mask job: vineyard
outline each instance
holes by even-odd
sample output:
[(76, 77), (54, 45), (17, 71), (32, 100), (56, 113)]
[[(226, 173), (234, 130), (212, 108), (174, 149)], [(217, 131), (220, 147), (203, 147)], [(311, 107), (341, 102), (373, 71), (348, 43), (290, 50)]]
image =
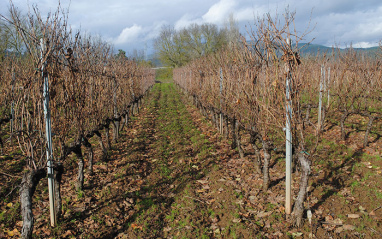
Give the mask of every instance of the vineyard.
[[(270, 181), (269, 169), (272, 151), (283, 147), (278, 141), (284, 137), (286, 148), (286, 213), (292, 215), (292, 221), (299, 227), (302, 223), (312, 164), (319, 155), (318, 151), (323, 132), (334, 127), (339, 121), (340, 131), (339, 138), (345, 143), (348, 134), (344, 126), (351, 116), (366, 122), (361, 147), (366, 148), (369, 144), (369, 136), (374, 124), (381, 119), (381, 93), (382, 88), (379, 56), (367, 56), (358, 54), (352, 49), (344, 53), (334, 49), (331, 53), (300, 59), (297, 46), (302, 37), (290, 33), (289, 27), (293, 22), (293, 15), (286, 15), (284, 26), (280, 26), (270, 16), (258, 22), (257, 32), (252, 32), (250, 44), (244, 41), (215, 55), (197, 60), (182, 68), (174, 70), (174, 80), (185, 93), (191, 97), (195, 105), (200, 109), (204, 116), (209, 117), (226, 137), (231, 133), (233, 140), (233, 148), (237, 148), (241, 158), (246, 157), (242, 147), (240, 130), (250, 135), (250, 142), (256, 153), (255, 165), (257, 173), (263, 173), (263, 191), (269, 190)], [(290, 186), (292, 161), (295, 170), (301, 171), (301, 179), (297, 198), (294, 204), (293, 212), (291, 212), (291, 197)], [(291, 37), (295, 38), (296, 47), (291, 44)], [(312, 212), (309, 208), (307, 213), (309, 218)]]
[(381, 51), (374, 55), (357, 52), (351, 48), (344, 52), (334, 48), (331, 52), (301, 56), (297, 45), (305, 37), (290, 32), (295, 17), (286, 14), (284, 26), (269, 16), (256, 22), (256, 31), (251, 31), (251, 39), (232, 42), (225, 48), (192, 61), (184, 66), (173, 69), (173, 79), (157, 78), (163, 70), (155, 71), (145, 64), (113, 54), (113, 47), (100, 39), (73, 32), (68, 28), (67, 15), (60, 9), (43, 21), (36, 8), (28, 20), (28, 32), (12, 6), (11, 17), (5, 19), (17, 28), (28, 52), (23, 55), (9, 54), (0, 61), (0, 186), (0, 237), (45, 238), (326, 238), (381, 238), (382, 198), (381, 176), (382, 158), (382, 88)]

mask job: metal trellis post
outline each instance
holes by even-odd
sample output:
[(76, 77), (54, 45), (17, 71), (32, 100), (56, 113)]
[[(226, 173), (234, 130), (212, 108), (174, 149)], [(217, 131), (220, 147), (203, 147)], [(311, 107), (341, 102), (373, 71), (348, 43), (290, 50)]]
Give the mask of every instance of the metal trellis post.
[[(291, 184), (292, 174), (291, 176), (292, 168), (292, 138), (291, 129), (292, 107), (292, 101), (290, 93), (291, 87), (290, 88), (291, 82), (290, 83), (291, 77), (291, 72), (290, 66), (287, 66), (286, 89), (286, 125), (285, 129), (286, 133), (286, 191), (285, 210), (287, 215), (290, 215), (292, 206), (291, 199)], [(288, 44), (290, 44), (290, 40), (288, 37)]]
[(51, 125), (51, 117), (49, 105), (49, 87), (48, 76), (45, 71), (46, 63), (44, 60), (44, 54), (46, 47), (43, 39), (40, 40), (41, 48), (41, 55), (42, 67), (41, 69), (44, 82), (43, 86), (43, 90), (44, 104), (43, 102), (44, 111), (46, 134), (47, 146), (46, 150), (47, 162), (48, 186), (49, 193), (50, 213), (51, 225), (53, 228), (56, 224), (55, 202), (54, 193), (54, 178), (53, 159), (52, 148)]
[(222, 97), (223, 85), (223, 75), (222, 68), (220, 68), (220, 134), (223, 134), (223, 120), (222, 107), (223, 101)]
[(292, 142), (291, 125), (292, 111), (292, 107), (291, 109), (292, 102), (290, 94), (290, 73), (288, 73), (288, 75), (286, 79), (286, 204), (285, 206), (286, 214), (291, 214), (291, 181), (292, 161)]
[(321, 131), (322, 119), (322, 94), (324, 90), (325, 72), (324, 65), (322, 65), (321, 68), (320, 88), (319, 94), (319, 98), (318, 115), (318, 121), (317, 130), (317, 134)]

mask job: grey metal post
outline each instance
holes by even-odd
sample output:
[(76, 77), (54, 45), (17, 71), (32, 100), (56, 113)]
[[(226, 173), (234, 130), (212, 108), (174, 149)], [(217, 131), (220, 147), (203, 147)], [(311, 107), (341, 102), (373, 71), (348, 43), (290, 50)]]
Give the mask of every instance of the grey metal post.
[(323, 82), (325, 79), (325, 70), (323, 64), (321, 67), (320, 90), (319, 91), (319, 102), (318, 113), (318, 117), (317, 134), (320, 130), (321, 132), (322, 116), (322, 97), (323, 89), (324, 87)]
[[(291, 214), (292, 205), (291, 200), (291, 184), (292, 174), (291, 176), (292, 168), (292, 137), (291, 130), (292, 108), (292, 101), (290, 93), (291, 88), (290, 85), (291, 75), (290, 68), (288, 65), (287, 69), (286, 86), (286, 125), (285, 129), (286, 133), (286, 193), (285, 210), (287, 215)], [(288, 44), (290, 44), (290, 40), (288, 37)]]
[(12, 139), (14, 131), (14, 91), (15, 77), (15, 73), (13, 70), (12, 77), (12, 95), (11, 112), (11, 122), (10, 127), (11, 133), (10, 138), (10, 142), (12, 145)]
[(292, 165), (292, 140), (291, 127), (292, 109), (291, 104), (292, 106), (292, 100), (290, 94), (290, 73), (288, 73), (288, 75), (286, 79), (286, 204), (285, 206), (286, 214), (291, 214), (291, 181), (292, 175), (291, 177)]
[(222, 107), (223, 101), (222, 97), (223, 85), (223, 75), (222, 68), (220, 68), (220, 134), (223, 134), (223, 120)]
[(48, 76), (45, 71), (46, 63), (44, 60), (44, 53), (46, 48), (45, 43), (43, 39), (40, 40), (41, 48), (41, 55), (42, 67), (41, 69), (44, 82), (43, 86), (43, 90), (44, 104), (43, 102), (44, 111), (46, 134), (47, 147), (46, 148), (47, 164), (48, 184), (50, 211), (51, 226), (54, 227), (56, 224), (56, 216), (54, 204), (55, 204), (54, 191), (54, 180), (53, 159), (52, 148), (51, 125), (51, 117), (49, 103), (49, 85)]
[(327, 102), (328, 100), (327, 104), (327, 108), (329, 108), (330, 100), (330, 66), (328, 69), (328, 75), (327, 90)]

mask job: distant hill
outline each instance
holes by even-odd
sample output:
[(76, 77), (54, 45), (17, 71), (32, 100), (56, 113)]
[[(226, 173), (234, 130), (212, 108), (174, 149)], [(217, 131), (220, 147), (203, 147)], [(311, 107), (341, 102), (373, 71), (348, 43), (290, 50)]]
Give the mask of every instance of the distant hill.
[[(322, 46), (324, 45), (315, 44), (299, 43), (298, 46), (299, 48), (303, 48), (299, 52), (303, 55), (315, 55), (319, 54), (330, 53), (334, 50), (338, 50), (337, 49), (330, 47)], [(379, 47), (373, 47), (369, 48), (353, 48), (353, 50), (360, 52), (364, 52), (368, 54), (374, 54), (379, 51), (380, 51)], [(345, 52), (349, 50), (351, 48), (342, 48), (341, 47), (340, 52)]]

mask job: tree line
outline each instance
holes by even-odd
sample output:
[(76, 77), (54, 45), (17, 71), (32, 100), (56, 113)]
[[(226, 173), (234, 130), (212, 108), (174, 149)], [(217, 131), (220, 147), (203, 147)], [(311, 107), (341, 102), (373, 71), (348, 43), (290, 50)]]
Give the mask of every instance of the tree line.
[(232, 42), (237, 42), (240, 38), (239, 28), (237, 23), (231, 15), (223, 28), (220, 28), (215, 24), (208, 23), (200, 24), (193, 23), (186, 27), (178, 29), (171, 25), (167, 25), (163, 26), (159, 35), (154, 42), (154, 46), (157, 56), (165, 66), (174, 67), (181, 67), (193, 60), (210, 54), (216, 52), (230, 44)]

